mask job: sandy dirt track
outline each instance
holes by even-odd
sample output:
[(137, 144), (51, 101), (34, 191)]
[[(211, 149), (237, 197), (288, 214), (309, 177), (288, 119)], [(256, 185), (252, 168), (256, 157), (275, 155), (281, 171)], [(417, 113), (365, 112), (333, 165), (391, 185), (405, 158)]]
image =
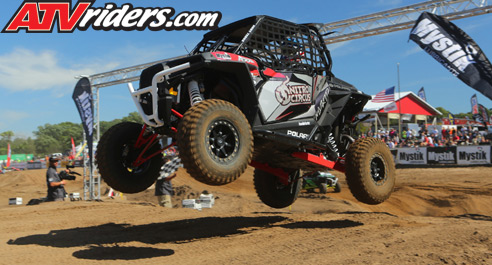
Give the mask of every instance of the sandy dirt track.
[[(341, 179), (342, 192), (324, 195), (303, 193), (290, 208), (272, 209), (262, 204), (257, 197), (252, 182), (253, 169), (249, 168), (239, 180), (226, 186), (214, 187), (204, 185), (191, 178), (181, 169), (173, 185), (180, 191), (173, 202), (178, 205), (181, 198), (196, 198), (201, 191), (207, 190), (218, 197), (213, 208), (200, 211), (182, 208), (168, 209), (157, 206), (152, 187), (144, 192), (111, 199), (104, 196), (102, 202), (78, 201), (53, 202), (32, 206), (25, 205), (28, 200), (45, 196), (45, 170), (13, 172), (0, 176), (0, 264), (241, 264), (492, 264), (492, 167), (457, 167), (455, 168), (397, 169), (397, 188), (388, 201), (376, 206), (370, 206), (357, 202), (348, 191), (343, 174), (334, 173)], [(80, 179), (65, 185), (68, 192), (82, 192), (82, 183)], [(9, 197), (23, 197), (24, 205), (9, 207), (8, 202)]]

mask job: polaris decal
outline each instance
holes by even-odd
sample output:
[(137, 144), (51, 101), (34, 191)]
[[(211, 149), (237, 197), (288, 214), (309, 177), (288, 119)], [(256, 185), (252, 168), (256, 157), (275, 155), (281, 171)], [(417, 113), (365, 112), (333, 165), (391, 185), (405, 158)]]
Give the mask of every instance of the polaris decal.
[(84, 31), (91, 27), (95, 30), (99, 30), (108, 31), (112, 30), (117, 31), (121, 30), (128, 31), (136, 30), (141, 31), (147, 29), (154, 31), (163, 30), (208, 30), (217, 28), (222, 16), (220, 12), (216, 11), (204, 12), (182, 12), (178, 14), (173, 18), (176, 12), (174, 8), (170, 7), (161, 7), (149, 8), (134, 7), (130, 3), (123, 4), (119, 7), (114, 3), (106, 3), (104, 7), (98, 8), (91, 8), (96, 0), (84, 0), (78, 1), (74, 8), (72, 8), (72, 1), (60, 0), (40, 1), (25, 0), (14, 14), (1, 33), (17, 33), (21, 30), (24, 30), (28, 33), (49, 33), (53, 32), (55, 21), (58, 26), (57, 31), (61, 33), (71, 33), (76, 29)]
[(286, 75), (286, 80), (281, 83), (276, 89), (275, 94), (277, 101), (283, 106), (285, 106), (292, 103), (297, 104), (311, 104), (311, 93), (309, 85), (293, 83), (292, 85), (290, 82), (290, 78)]
[(302, 133), (295, 131), (287, 130), (287, 135), (297, 137), (297, 138), (308, 139), (309, 135), (304, 133)]

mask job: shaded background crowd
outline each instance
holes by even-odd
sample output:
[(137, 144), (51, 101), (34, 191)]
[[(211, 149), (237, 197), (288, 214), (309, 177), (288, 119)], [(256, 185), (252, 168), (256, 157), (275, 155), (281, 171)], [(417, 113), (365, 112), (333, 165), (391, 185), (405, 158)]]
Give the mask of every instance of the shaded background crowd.
[(399, 134), (397, 129), (391, 128), (389, 130), (381, 129), (376, 133), (373, 133), (371, 129), (367, 134), (363, 134), (362, 137), (376, 137), (382, 139), (390, 148), (403, 147), (434, 147), (447, 146), (470, 145), (483, 145), (490, 144), (490, 140), (486, 136), (489, 132), (479, 130), (470, 126), (466, 126), (455, 128), (443, 128), (440, 130), (435, 126), (429, 126), (426, 128), (421, 127), (419, 130), (403, 128), (401, 134)]

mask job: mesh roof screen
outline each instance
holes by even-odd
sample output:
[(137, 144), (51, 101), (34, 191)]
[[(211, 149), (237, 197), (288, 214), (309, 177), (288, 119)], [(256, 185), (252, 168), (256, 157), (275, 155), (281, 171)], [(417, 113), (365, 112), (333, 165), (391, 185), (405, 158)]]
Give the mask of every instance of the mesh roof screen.
[[(320, 45), (322, 41), (316, 33), (311, 31), (307, 26), (290, 23), (268, 17), (262, 19), (254, 20), (250, 18), (242, 23), (238, 23), (238, 27), (233, 27), (234, 23), (214, 32), (210, 32), (199, 45), (195, 51), (199, 52), (212, 51), (223, 51), (232, 52), (253, 58), (260, 61), (266, 66), (276, 70), (290, 70), (307, 73), (319, 72), (325, 70), (325, 66), (323, 60), (323, 51)], [(245, 43), (241, 43), (250, 28), (251, 29), (256, 21), (260, 21), (254, 29), (251, 35), (246, 39)], [(247, 21), (251, 23), (243, 23)]]

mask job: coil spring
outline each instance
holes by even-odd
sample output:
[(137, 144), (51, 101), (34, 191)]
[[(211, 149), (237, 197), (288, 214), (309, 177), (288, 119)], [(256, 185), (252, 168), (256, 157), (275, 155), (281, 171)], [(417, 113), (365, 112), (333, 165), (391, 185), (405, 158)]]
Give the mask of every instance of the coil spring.
[(188, 89), (190, 100), (190, 102), (191, 106), (192, 106), (202, 101), (203, 99), (200, 93), (200, 91), (199, 86), (197, 81), (191, 80), (188, 85)]
[(331, 134), (328, 137), (328, 143), (330, 144), (332, 151), (336, 152), (337, 154), (337, 156), (339, 156), (338, 147), (335, 140), (333, 136), (333, 133), (329, 133)]

